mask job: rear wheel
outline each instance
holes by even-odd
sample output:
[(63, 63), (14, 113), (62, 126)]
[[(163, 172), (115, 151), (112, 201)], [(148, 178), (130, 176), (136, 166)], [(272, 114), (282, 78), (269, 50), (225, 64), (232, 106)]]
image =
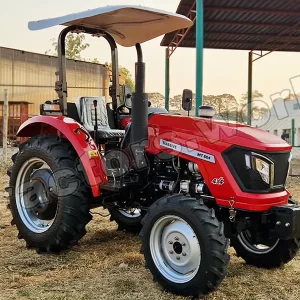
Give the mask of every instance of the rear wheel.
[(142, 228), (142, 226), (141, 222), (145, 214), (141, 209), (135, 208), (127, 208), (129, 209), (116, 207), (114, 208), (109, 210), (111, 215), (111, 221), (115, 221), (118, 225), (118, 229), (121, 230), (125, 230), (132, 233), (136, 233), (135, 234), (140, 232)]
[(257, 267), (266, 268), (270, 269), (279, 267), (287, 263), (293, 259), (299, 249), (300, 244), (297, 239), (287, 240), (271, 239), (264, 241), (260, 244), (256, 244), (252, 242), (251, 231), (247, 230), (238, 235), (236, 238), (231, 241), (231, 244), (234, 248), (236, 250), (237, 256), (241, 257), (245, 260), (247, 264), (253, 265)]
[[(298, 251), (300, 247), (300, 243), (299, 239), (284, 240), (274, 239), (268, 239), (264, 241), (259, 244), (255, 244), (252, 240), (252, 235), (251, 230), (246, 230), (241, 232), (237, 237), (231, 240), (231, 244), (234, 248), (236, 250), (237, 256), (242, 257), (246, 262), (248, 264), (263, 268), (269, 268), (267, 269), (275, 268), (279, 267), (287, 263), (293, 259)], [(290, 197), (289, 202), (291, 204), (299, 204)]]
[(18, 154), (12, 157), (14, 164), (10, 171), (10, 185), (12, 192), (10, 198), (10, 207), (14, 221), (19, 231), (19, 238), (23, 238), (29, 247), (37, 248), (41, 252), (57, 252), (69, 248), (77, 243), (86, 233), (85, 226), (91, 219), (89, 211), (88, 199), (91, 195), (89, 187), (84, 182), (84, 175), (80, 176), (79, 171), (81, 167), (77, 154), (71, 145), (67, 140), (56, 137), (57, 136), (38, 136), (30, 139), (25, 143), (21, 145)]
[(227, 254), (228, 242), (223, 233), (223, 224), (219, 222), (215, 216), (213, 209), (209, 209), (199, 200), (181, 195), (163, 197), (150, 207), (143, 221), (143, 228), (141, 232), (142, 242), (142, 247), (147, 265), (153, 275), (154, 279), (169, 291), (178, 294), (186, 296), (195, 296), (204, 295), (215, 290), (220, 283), (225, 278), (229, 261), (229, 255)]

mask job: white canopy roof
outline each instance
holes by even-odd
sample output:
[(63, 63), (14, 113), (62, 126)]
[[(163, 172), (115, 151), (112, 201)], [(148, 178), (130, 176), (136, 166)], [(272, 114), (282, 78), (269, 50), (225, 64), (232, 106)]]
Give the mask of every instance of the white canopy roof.
[(184, 16), (178, 14), (150, 8), (141, 6), (119, 5), (121, 6), (108, 6), (89, 10), (60, 17), (54, 18), (31, 22), (29, 22), (28, 26), (30, 30), (39, 30), (59, 25), (66, 25), (64, 26), (77, 25), (104, 30), (113, 36), (117, 43), (125, 47), (133, 46), (137, 43), (142, 43), (167, 33), (178, 30), (178, 29), (190, 27), (193, 23), (191, 20)]

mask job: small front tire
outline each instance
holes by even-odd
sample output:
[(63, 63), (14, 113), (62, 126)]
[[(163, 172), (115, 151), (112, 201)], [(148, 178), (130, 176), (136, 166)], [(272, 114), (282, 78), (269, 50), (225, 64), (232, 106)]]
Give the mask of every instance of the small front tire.
[(195, 296), (204, 295), (215, 290), (225, 277), (227, 272), (227, 268), (229, 261), (229, 256), (227, 252), (228, 246), (228, 240), (224, 237), (223, 224), (218, 221), (213, 210), (206, 207), (201, 200), (181, 195), (170, 195), (162, 198), (153, 204), (149, 209), (143, 221), (143, 228), (141, 232), (142, 242), (142, 246), (147, 266), (151, 272), (155, 280), (170, 292), (185, 296)]

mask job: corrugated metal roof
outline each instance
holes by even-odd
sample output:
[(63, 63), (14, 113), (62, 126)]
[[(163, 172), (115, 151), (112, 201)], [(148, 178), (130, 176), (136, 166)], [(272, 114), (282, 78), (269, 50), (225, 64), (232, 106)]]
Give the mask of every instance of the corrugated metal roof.
[[(300, 0), (204, 0), (204, 48), (247, 50), (272, 51), (300, 51)], [(178, 47), (195, 47), (196, 30), (195, 31), (195, 24)], [(193, 0), (181, 0), (177, 10), (178, 14), (188, 15), (195, 1)], [(173, 32), (164, 36), (161, 46), (169, 46), (172, 42), (177, 34), (177, 32)]]

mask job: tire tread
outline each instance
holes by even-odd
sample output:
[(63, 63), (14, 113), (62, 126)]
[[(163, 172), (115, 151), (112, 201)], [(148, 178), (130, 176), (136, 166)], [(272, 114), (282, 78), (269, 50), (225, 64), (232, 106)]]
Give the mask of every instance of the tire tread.
[[(170, 292), (185, 296), (196, 296), (208, 294), (217, 288), (218, 286), (226, 276), (227, 272), (227, 267), (229, 263), (229, 256), (227, 252), (229, 242), (225, 237), (223, 232), (224, 227), (217, 219), (213, 210), (206, 207), (203, 202), (188, 196), (187, 197), (180, 195), (171, 195), (165, 196), (159, 200), (149, 208), (147, 213), (142, 222), (145, 225), (140, 233), (142, 240), (142, 246), (147, 266), (149, 267), (155, 280)], [(159, 271), (153, 263), (149, 247), (147, 247), (152, 225), (158, 217), (165, 209), (168, 213), (173, 209), (178, 209), (182, 212), (185, 212), (186, 216), (191, 215), (193, 219), (197, 219), (198, 226), (203, 226), (206, 233), (206, 238), (209, 244), (209, 253), (211, 265), (207, 268), (206, 279), (200, 282), (188, 284), (175, 284), (167, 280)]]
[[(92, 217), (89, 211), (89, 201), (87, 195), (91, 195), (91, 191), (80, 174), (76, 173), (76, 163), (78, 156), (69, 141), (52, 135), (45, 135), (41, 136), (36, 136), (31, 138), (27, 141), (19, 146), (19, 152), (11, 157), (14, 164), (10, 172), (10, 186), (14, 186), (14, 181), (18, 172), (18, 169), (21, 165), (23, 156), (28, 153), (40, 153), (49, 159), (58, 167), (71, 166), (75, 173), (73, 176), (80, 182), (78, 189), (72, 195), (68, 196), (64, 199), (63, 218), (57, 230), (48, 237), (38, 242), (30, 238), (30, 234), (23, 224), (19, 221), (16, 225), (22, 232), (22, 236), (29, 248), (36, 248), (38, 253), (57, 253), (63, 250), (70, 248), (78, 242), (86, 233), (85, 227)], [(18, 213), (15, 209), (13, 213), (15, 220)], [(15, 201), (13, 195), (10, 200), (11, 204)]]

